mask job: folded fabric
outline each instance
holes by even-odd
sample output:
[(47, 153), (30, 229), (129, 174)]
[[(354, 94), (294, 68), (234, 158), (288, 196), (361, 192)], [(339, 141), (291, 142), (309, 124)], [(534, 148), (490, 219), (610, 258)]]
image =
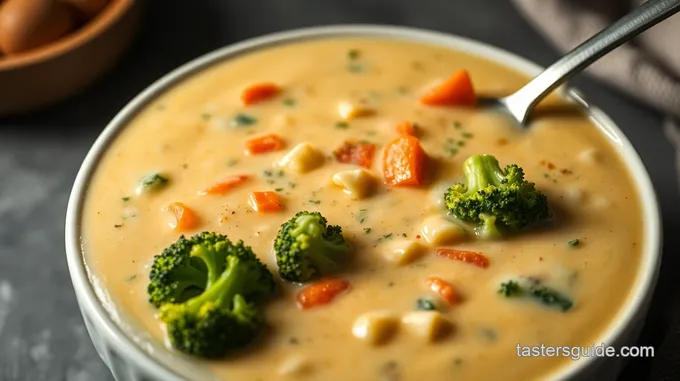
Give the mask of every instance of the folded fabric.
[[(645, 103), (667, 114), (680, 118), (680, 44), (676, 36), (680, 36), (680, 15), (675, 15), (638, 36), (633, 43), (627, 43), (599, 60), (586, 70), (617, 88)], [(631, 6), (637, 5), (625, 0), (512, 0), (519, 10), (555, 47), (564, 52), (572, 49), (630, 10)]]
[[(680, 177), (680, 41), (680, 13), (653, 27), (594, 63), (586, 71), (607, 83), (665, 114), (664, 130), (669, 142), (676, 147), (676, 165)], [(517, 8), (538, 31), (562, 53), (569, 51), (644, 1), (638, 0), (512, 0)], [(656, 381), (671, 381), (680, 380), (680, 293), (674, 292), (675, 296), (668, 303), (663, 317), (666, 321), (665, 334), (661, 345), (656, 349), (648, 379)]]

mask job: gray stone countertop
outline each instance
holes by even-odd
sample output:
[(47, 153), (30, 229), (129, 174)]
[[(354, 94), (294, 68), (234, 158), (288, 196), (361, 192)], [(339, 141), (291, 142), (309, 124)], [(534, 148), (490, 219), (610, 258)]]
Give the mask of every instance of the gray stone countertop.
[[(75, 301), (64, 255), (64, 219), (68, 196), (76, 173), (89, 147), (111, 117), (138, 92), (170, 70), (210, 50), (256, 35), (304, 26), (344, 23), (386, 23), (428, 28), (474, 38), (512, 51), (546, 66), (556, 59), (556, 54), (515, 11), (507, 0), (448, 1), (442, 0), (423, 0), (416, 2), (405, 0), (293, 0), (231, 1), (213, 0), (191, 1), (184, 0), (166, 1), (155, 0), (136, 45), (124, 61), (108, 76), (77, 97), (46, 110), (22, 117), (0, 119), (0, 380), (51, 381), (105, 381), (113, 379), (91, 344)], [(663, 214), (666, 253), (661, 278), (649, 320), (639, 344), (658, 346), (668, 326), (668, 304), (677, 299), (669, 281), (679, 259), (669, 256), (680, 240), (680, 208), (674, 149), (662, 126), (662, 117), (589, 78), (582, 76), (572, 82), (614, 119), (630, 138), (649, 170), (660, 198)], [(623, 380), (645, 380), (653, 363), (650, 359), (631, 360)]]

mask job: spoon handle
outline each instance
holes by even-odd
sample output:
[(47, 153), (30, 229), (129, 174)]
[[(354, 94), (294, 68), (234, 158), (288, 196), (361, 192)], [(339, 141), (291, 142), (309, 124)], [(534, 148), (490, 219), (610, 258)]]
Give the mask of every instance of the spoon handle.
[(520, 122), (524, 123), (532, 108), (553, 90), (598, 59), (633, 37), (664, 20), (680, 10), (680, 0), (649, 0), (644, 3), (608, 27), (602, 30), (581, 44), (557, 61), (519, 90), (503, 100), (506, 105)]

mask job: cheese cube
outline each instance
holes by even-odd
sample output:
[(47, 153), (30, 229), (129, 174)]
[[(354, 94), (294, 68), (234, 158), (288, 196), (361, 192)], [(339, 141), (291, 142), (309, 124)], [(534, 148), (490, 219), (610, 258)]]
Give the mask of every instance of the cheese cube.
[(395, 314), (389, 311), (372, 311), (359, 316), (355, 321), (352, 330), (353, 335), (358, 338), (365, 341), (371, 345), (378, 346), (386, 343), (395, 335), (399, 327), (399, 317)]
[(348, 102), (349, 101), (343, 101), (338, 104), (337, 110), (339, 115), (343, 120), (348, 121), (361, 117), (373, 115), (374, 111), (368, 107)]
[(429, 342), (434, 342), (443, 338), (453, 331), (453, 324), (448, 320), (438, 311), (413, 311), (403, 315), (402, 322), (408, 331), (417, 336)]
[(395, 239), (388, 244), (383, 252), (384, 257), (389, 261), (399, 266), (409, 264), (418, 258), (423, 252), (423, 247), (416, 241), (405, 239)]
[(442, 216), (432, 216), (425, 219), (421, 228), (421, 232), (426, 241), (431, 245), (447, 245), (463, 241), (466, 237), (465, 229), (461, 226)]
[(303, 173), (308, 172), (323, 165), (325, 158), (323, 153), (308, 143), (301, 143), (296, 146), (287, 153), (279, 162), (279, 166), (286, 167), (294, 172)]
[(367, 171), (363, 169), (354, 169), (339, 172), (334, 174), (332, 177), (332, 182), (342, 188), (348, 194), (359, 199), (370, 196), (375, 190), (376, 182), (374, 177)]

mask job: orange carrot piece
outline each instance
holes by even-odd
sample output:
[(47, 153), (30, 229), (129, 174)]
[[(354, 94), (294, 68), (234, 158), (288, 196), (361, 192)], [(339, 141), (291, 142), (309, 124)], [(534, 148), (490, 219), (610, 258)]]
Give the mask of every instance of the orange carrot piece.
[(420, 98), (420, 102), (426, 105), (435, 106), (451, 105), (454, 106), (474, 106), (477, 101), (475, 91), (469, 73), (465, 70), (459, 70), (443, 82), (432, 88)]
[(278, 135), (274, 134), (270, 134), (262, 136), (253, 138), (246, 141), (245, 146), (245, 155), (255, 155), (259, 154), (272, 152), (280, 150), (284, 148), (285, 142)]
[(415, 124), (409, 122), (405, 122), (400, 124), (397, 126), (397, 132), (401, 135), (413, 136), (417, 136), (417, 129)]
[(266, 191), (264, 192), (253, 192), (250, 194), (249, 203), (253, 210), (260, 212), (274, 212), (282, 210), (283, 208), (282, 200), (276, 192)]
[(419, 140), (412, 136), (401, 136), (386, 145), (383, 156), (383, 174), (385, 183), (390, 185), (413, 186), (418, 186), (424, 183), (427, 158), (426, 154), (420, 145)]
[(300, 291), (297, 295), (298, 308), (307, 309), (328, 304), (338, 295), (348, 289), (350, 285), (349, 281), (342, 279), (329, 279), (320, 281), (309, 286)]
[(248, 180), (250, 176), (242, 175), (231, 175), (213, 184), (204, 190), (198, 193), (204, 195), (220, 195), (226, 193), (240, 184)]
[(280, 91), (279, 86), (273, 83), (269, 82), (260, 83), (254, 84), (245, 88), (241, 94), (241, 100), (244, 105), (250, 105), (264, 101), (269, 99), (277, 95)]
[(365, 168), (370, 168), (372, 167), (374, 155), (376, 150), (376, 145), (369, 143), (361, 143), (346, 141), (343, 145), (334, 151), (334, 156), (338, 162), (345, 163), (355, 164)]
[(488, 268), (490, 263), (489, 259), (481, 253), (474, 252), (470, 251), (459, 250), (453, 249), (437, 249), (436, 251), (440, 256), (445, 257), (449, 259), (458, 260), (464, 262), (469, 263), (482, 268)]
[(428, 277), (425, 281), (430, 290), (436, 293), (445, 301), (450, 305), (455, 304), (459, 301), (459, 297), (452, 285), (440, 278), (436, 277)]
[(168, 211), (172, 216), (172, 220), (170, 221), (170, 225), (173, 229), (181, 231), (189, 230), (195, 228), (198, 224), (199, 219), (196, 213), (190, 208), (184, 204), (180, 202), (173, 202), (166, 207), (166, 211)]

